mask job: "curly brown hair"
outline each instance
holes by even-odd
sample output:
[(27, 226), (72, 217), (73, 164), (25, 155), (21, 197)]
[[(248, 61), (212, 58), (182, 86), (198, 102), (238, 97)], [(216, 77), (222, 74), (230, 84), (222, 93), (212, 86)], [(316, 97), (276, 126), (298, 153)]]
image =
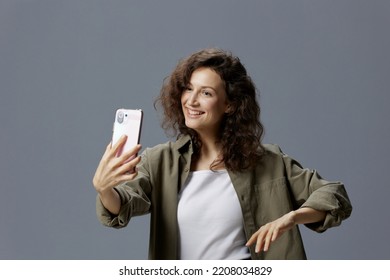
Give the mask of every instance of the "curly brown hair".
[(260, 109), (257, 99), (257, 93), (256, 88), (239, 58), (234, 56), (229, 52), (219, 49), (212, 48), (199, 51), (181, 60), (171, 74), (171, 75), (165, 78), (158, 98), (156, 99), (155, 104), (161, 104), (163, 111), (162, 126), (166, 133), (173, 132), (170, 136), (190, 135), (194, 145), (195, 156), (200, 150), (202, 144), (196, 132), (185, 125), (185, 120), (181, 103), (181, 95), (189, 83), (192, 74), (196, 69), (204, 67), (210, 68), (220, 75), (225, 84), (225, 90), (231, 110), (225, 116), (221, 125), (219, 141), (222, 147), (222, 157), (211, 164), (210, 169), (222, 162), (224, 162), (226, 168), (232, 171), (241, 171), (253, 168), (256, 164), (264, 152), (264, 148), (261, 144), (261, 140), (264, 132), (264, 128), (260, 121)]

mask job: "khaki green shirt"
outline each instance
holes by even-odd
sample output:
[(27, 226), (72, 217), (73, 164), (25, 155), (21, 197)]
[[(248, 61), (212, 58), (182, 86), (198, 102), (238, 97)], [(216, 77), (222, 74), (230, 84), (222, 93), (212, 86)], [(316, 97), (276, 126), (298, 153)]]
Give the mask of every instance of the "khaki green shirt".
[[(309, 207), (319, 210), (327, 211), (326, 219), (321, 223), (309, 224), (305, 225), (318, 232), (322, 232), (331, 227), (339, 225), (342, 220), (350, 216), (352, 209), (348, 196), (342, 183), (325, 181), (315, 170), (305, 169), (296, 161), (285, 154), (275, 145), (265, 145), (266, 153), (253, 170), (242, 172), (228, 172), (240, 203), (243, 217), (245, 234), (247, 239), (263, 225), (274, 220), (291, 211), (303, 207)], [(149, 259), (178, 259), (178, 231), (177, 216), (178, 192), (185, 182), (190, 171), (191, 157), (193, 152), (192, 143), (189, 136), (183, 136), (175, 142), (168, 142), (145, 150), (142, 155), (142, 160), (138, 167), (139, 173), (135, 179), (114, 188), (119, 193), (122, 203), (120, 213), (115, 217), (105, 208), (97, 197), (97, 215), (102, 224), (112, 227), (119, 228), (126, 226), (132, 217), (149, 213), (151, 214), (149, 253)], [(306, 259), (304, 248), (298, 226), (286, 232), (272, 244), (268, 252), (254, 253), (254, 246), (249, 247), (252, 259)]]

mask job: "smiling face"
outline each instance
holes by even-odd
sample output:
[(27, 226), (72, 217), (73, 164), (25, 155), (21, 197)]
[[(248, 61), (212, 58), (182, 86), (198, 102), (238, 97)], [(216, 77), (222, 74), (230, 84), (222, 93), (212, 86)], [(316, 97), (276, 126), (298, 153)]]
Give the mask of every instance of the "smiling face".
[(192, 74), (189, 83), (183, 92), (181, 98), (182, 109), (184, 114), (186, 126), (193, 129), (201, 134), (214, 134), (218, 133), (224, 115), (228, 112), (229, 108), (225, 90), (225, 86), (224, 82), (219, 75), (213, 70), (209, 68), (198, 68)]

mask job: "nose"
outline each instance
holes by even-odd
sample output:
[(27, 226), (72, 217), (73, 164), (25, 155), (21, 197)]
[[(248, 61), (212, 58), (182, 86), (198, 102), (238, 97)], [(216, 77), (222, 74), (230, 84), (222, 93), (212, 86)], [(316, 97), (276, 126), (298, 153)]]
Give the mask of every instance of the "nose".
[(188, 105), (193, 106), (198, 104), (197, 101), (197, 97), (198, 95), (196, 91), (190, 91), (192, 92), (188, 92), (188, 96), (187, 103)]

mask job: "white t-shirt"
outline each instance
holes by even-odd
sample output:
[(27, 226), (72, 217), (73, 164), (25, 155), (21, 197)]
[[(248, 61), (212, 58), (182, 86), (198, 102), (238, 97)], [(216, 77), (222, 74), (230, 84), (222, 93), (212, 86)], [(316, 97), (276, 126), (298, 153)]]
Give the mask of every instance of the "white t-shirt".
[(250, 257), (249, 250), (245, 247), (246, 239), (244, 232), (242, 212), (236, 193), (226, 170), (210, 171), (212, 170), (202, 170), (198, 171), (190, 172), (188, 179), (179, 194), (178, 211), (178, 218), (180, 249), (179, 253), (180, 259), (207, 259), (211, 260), (224, 259), (245, 259)]

